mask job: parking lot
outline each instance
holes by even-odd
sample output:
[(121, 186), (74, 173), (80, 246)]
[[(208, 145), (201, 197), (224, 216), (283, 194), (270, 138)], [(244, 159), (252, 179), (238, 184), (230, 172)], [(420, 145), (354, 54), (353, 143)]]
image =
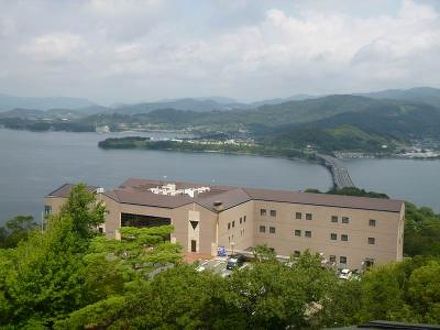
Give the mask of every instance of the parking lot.
[[(227, 263), (227, 258), (225, 257), (217, 257), (217, 258), (210, 260), (201, 261), (199, 265), (196, 269), (196, 270), (200, 272), (205, 271), (210, 271), (223, 277), (227, 277), (231, 275), (232, 271), (233, 270), (230, 270), (226, 269)], [(250, 262), (246, 262), (238, 268), (236, 269), (243, 269), (250, 266)]]

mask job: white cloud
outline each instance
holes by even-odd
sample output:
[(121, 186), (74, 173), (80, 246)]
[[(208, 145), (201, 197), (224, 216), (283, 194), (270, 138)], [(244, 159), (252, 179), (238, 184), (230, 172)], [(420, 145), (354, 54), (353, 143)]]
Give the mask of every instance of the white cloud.
[[(230, 2), (221, 0), (206, 2), (202, 0), (187, 0), (176, 2), (165, 0), (85, 0), (74, 2), (40, 0), (32, 6), (7, 5), (0, 16), (0, 28), (0, 35), (8, 35), (7, 40), (0, 37), (0, 68), (8, 75), (0, 77), (0, 88), (25, 95), (29, 90), (47, 94), (59, 93), (96, 98), (100, 100), (121, 101), (218, 94), (249, 99), (284, 96), (296, 93), (321, 93), (406, 87), (428, 84), (439, 87), (440, 21), (438, 9), (427, 2), (404, 0), (389, 0), (386, 11), (349, 1), (325, 1), (321, 2), (299, 1), (292, 6), (281, 0), (268, 2), (259, 0)], [(70, 83), (64, 84), (58, 81), (67, 77)], [(42, 78), (49, 83), (43, 85), (37, 83)], [(22, 86), (31, 86), (33, 81), (35, 87), (21, 90)]]
[(20, 47), (20, 51), (24, 54), (29, 56), (31, 59), (41, 61), (66, 61), (74, 59), (81, 55), (81, 51), (86, 46), (81, 36), (69, 33), (55, 33), (39, 36), (34, 38), (27, 44)]

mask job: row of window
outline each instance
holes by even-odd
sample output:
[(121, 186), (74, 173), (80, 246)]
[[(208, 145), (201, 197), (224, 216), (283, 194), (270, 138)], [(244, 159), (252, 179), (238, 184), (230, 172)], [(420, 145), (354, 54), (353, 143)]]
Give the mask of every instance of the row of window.
[[(233, 222), (228, 222), (227, 227), (228, 230), (230, 230), (230, 229), (235, 227), (235, 220), (231, 221)], [(246, 216), (244, 216), (239, 218), (239, 222), (240, 224), (245, 223), (246, 223)]]
[[(336, 240), (338, 239), (338, 235), (335, 233), (331, 233), (330, 235), (330, 239), (332, 240)], [(348, 241), (349, 239), (348, 240), (348, 235), (346, 234), (341, 234), (341, 241)]]
[[(262, 225), (259, 228), (259, 232), (262, 233), (266, 233), (266, 226)], [(272, 226), (270, 226), (269, 229), (269, 233), (274, 234), (276, 233), (276, 228)]]
[[(341, 234), (340, 237), (341, 241), (349, 241), (349, 237), (348, 234)], [(305, 229), (304, 233), (304, 237), (309, 238), (313, 237), (312, 236), (312, 232)], [(336, 233), (331, 233), (330, 235), (330, 239), (334, 241), (338, 239), (338, 234)], [(302, 230), (294, 230), (294, 234), (297, 238), (302, 236)], [(266, 233), (266, 226), (262, 225), (259, 228), (259, 232), (262, 233)], [(368, 237), (368, 244), (375, 244), (375, 238), (373, 237)], [(269, 230), (270, 234), (275, 234), (276, 230), (275, 227), (271, 226), (270, 225)]]
[[(310, 238), (312, 237), (312, 232), (307, 230), (303, 232), (305, 237)], [(266, 226), (262, 225), (259, 228), (259, 232), (262, 233), (266, 233)], [(302, 231), (300, 230), (295, 230), (294, 233), (295, 236), (300, 237), (302, 236)], [(272, 226), (270, 226), (269, 229), (269, 233), (274, 234), (276, 233), (276, 228)]]
[[(350, 218), (342, 215), (341, 219), (341, 223), (345, 224), (349, 224), (350, 222)], [(299, 212), (295, 212), (295, 219), (299, 220), (303, 219), (303, 213)], [(340, 222), (339, 221), (339, 217), (334, 215), (335, 216), (331, 216), (331, 222), (336, 223)], [(369, 219), (369, 226), (375, 227), (376, 225), (376, 220), (374, 219)], [(305, 219), (308, 220), (312, 220), (313, 218), (312, 214), (310, 213), (305, 213)], [(266, 216), (267, 214), (267, 210), (265, 209), (260, 209), (260, 215), (262, 216)], [(270, 210), (270, 216), (275, 217), (276, 217), (276, 210)]]
[[(348, 260), (346, 256), (340, 256), (339, 259), (339, 263), (342, 264), (347, 264), (347, 260)], [(330, 255), (329, 257), (329, 261), (332, 263), (336, 263), (337, 258), (336, 255)], [(301, 255), (301, 251), (297, 250), (295, 250), (293, 254), (295, 258), (296, 257), (299, 257)]]
[[(341, 217), (341, 223), (346, 224), (348, 224), (350, 222), (350, 218), (348, 217), (343, 217), (345, 216)], [(374, 219), (369, 219), (369, 226), (374, 227), (376, 226), (376, 220)], [(337, 216), (332, 216), (331, 218), (331, 222), (336, 223), (340, 222), (339, 221), (339, 217)]]
[[(340, 256), (339, 259), (339, 263), (342, 264), (347, 264), (347, 257), (345, 256)], [(330, 255), (329, 257), (329, 261), (332, 263), (336, 263), (336, 255)]]
[[(341, 234), (340, 237), (341, 241), (347, 241), (349, 240), (349, 236), (346, 234)], [(334, 241), (338, 239), (338, 237), (337, 233), (331, 233), (330, 235), (330, 239)], [(375, 238), (373, 237), (368, 237), (367, 241), (369, 245), (370, 244), (375, 244)]]
[[(350, 222), (350, 218), (348, 217), (343, 216), (342, 218), (341, 216), (341, 223), (346, 224), (348, 224)], [(339, 217), (337, 216), (332, 216), (331, 218), (331, 222), (336, 223), (340, 222), (339, 221)]]
[[(229, 235), (228, 238), (229, 243), (234, 240), (234, 236), (233, 233), (230, 237)], [(243, 237), (245, 232), (245, 229), (243, 228), (241, 229), (240, 230), (240, 236)]]
[[(305, 230), (307, 231), (304, 231), (304, 236), (308, 238), (311, 238), (312, 237), (312, 233), (313, 232)], [(300, 230), (295, 230), (294, 233), (295, 236), (300, 237), (302, 236), (302, 231)]]
[[(267, 210), (265, 209), (260, 209), (260, 215), (262, 216), (266, 216), (267, 214)], [(276, 210), (270, 210), (270, 216), (275, 217), (276, 217)]]
[[(303, 219), (303, 215), (301, 212), (296, 212), (295, 217), (295, 218), (299, 220)], [(310, 213), (305, 213), (305, 219), (308, 220), (312, 220), (312, 214)], [(267, 210), (265, 209), (260, 209), (260, 215), (262, 216), (266, 216), (267, 214)], [(269, 214), (273, 217), (276, 217), (277, 212), (275, 211), (277, 210), (270, 210)]]

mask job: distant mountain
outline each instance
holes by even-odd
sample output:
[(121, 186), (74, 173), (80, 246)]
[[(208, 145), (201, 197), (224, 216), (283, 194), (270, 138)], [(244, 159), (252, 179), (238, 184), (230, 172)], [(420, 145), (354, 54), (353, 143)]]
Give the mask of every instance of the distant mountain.
[(16, 118), (33, 120), (38, 119), (43, 119), (45, 116), (45, 111), (33, 109), (27, 109), (17, 108), (12, 110), (1, 112), (0, 113), (0, 118)]
[(242, 104), (238, 103), (225, 103), (216, 101), (212, 99), (205, 99), (183, 98), (185, 99), (168, 100), (164, 101), (140, 103), (131, 105), (122, 105), (112, 110), (119, 113), (127, 114), (131, 114), (148, 113), (156, 110), (165, 109), (170, 109), (190, 111), (200, 112), (221, 111), (226, 111), (242, 107)]
[(318, 97), (304, 94), (299, 94), (291, 97), (271, 99), (247, 103), (237, 101), (231, 98), (221, 97), (193, 98), (174, 99), (157, 101), (158, 102), (149, 102), (134, 104), (121, 104), (114, 107), (115, 112), (127, 114), (133, 114), (148, 113), (156, 110), (167, 109), (201, 112), (222, 111), (238, 110), (243, 109), (256, 109), (262, 106), (269, 105), (274, 105), (284, 103), (291, 101), (296, 101), (316, 98)]
[(0, 118), (15, 118), (31, 120), (52, 120), (56, 119), (63, 120), (67, 119), (69, 120), (78, 119), (89, 116), (107, 112), (108, 108), (96, 105), (83, 108), (75, 109), (57, 109), (41, 110), (37, 109), (17, 108), (7, 111), (0, 112)]
[(31, 109), (46, 110), (55, 108), (70, 109), (76, 109), (89, 107), (96, 106), (96, 104), (86, 99), (79, 98), (61, 97), (21, 97), (3, 94), (0, 94), (0, 112), (4, 111), (8, 111), (17, 108), (24, 108)]
[(393, 89), (375, 92), (367, 93), (355, 94), (358, 95), (368, 97), (376, 99), (389, 99), (405, 101), (410, 101), (423, 103), (431, 105), (435, 107), (440, 108), (440, 89), (428, 87), (415, 87), (417, 88), (405, 89)]
[(427, 104), (392, 100), (378, 100), (370, 99), (369, 103), (359, 111), (353, 111), (341, 112), (329, 117), (301, 124), (287, 124), (267, 129), (257, 134), (264, 142), (279, 145), (291, 145), (297, 147), (304, 147), (308, 145), (314, 145), (325, 151), (344, 150), (375, 152), (381, 151), (384, 144), (391, 148), (403, 143), (407, 143), (413, 139), (424, 139), (428, 138), (440, 140), (440, 110)]
[(422, 87), (405, 90), (391, 90), (359, 95), (331, 95), (320, 97), (304, 95), (294, 97), (302, 100), (287, 100), (283, 99), (267, 100), (260, 103), (247, 104), (220, 98), (167, 100), (108, 108), (95, 105), (77, 109), (53, 109), (45, 111), (21, 108), (0, 113), (0, 125), (15, 129), (89, 131), (94, 129), (95, 123), (109, 126), (111, 130), (183, 129), (204, 134), (223, 134), (229, 136), (251, 136), (257, 141), (266, 144), (291, 148), (303, 148), (311, 144), (319, 150), (330, 152), (337, 150), (363, 151), (378, 152), (386, 145), (386, 150), (393, 150), (413, 140), (431, 139), (440, 142), (440, 89)]
[(274, 105), (284, 103), (291, 101), (301, 101), (315, 98), (319, 98), (321, 96), (316, 96), (305, 94), (298, 94), (290, 97), (284, 98), (277, 98), (258, 101), (253, 102), (248, 104), (248, 108), (256, 107), (254, 108), (259, 107), (265, 105)]

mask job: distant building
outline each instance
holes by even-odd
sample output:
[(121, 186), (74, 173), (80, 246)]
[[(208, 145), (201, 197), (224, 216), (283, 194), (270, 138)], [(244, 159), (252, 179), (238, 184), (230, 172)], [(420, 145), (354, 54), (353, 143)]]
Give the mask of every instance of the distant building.
[[(322, 254), (327, 261), (341, 268), (359, 269), (374, 263), (380, 264), (391, 261), (402, 260), (405, 204), (398, 200), (379, 199), (286, 191), (188, 183), (137, 179), (129, 179), (118, 188), (108, 191), (95, 187), (89, 187), (90, 191), (96, 191), (99, 199), (103, 201), (108, 211), (105, 222), (101, 229), (109, 238), (118, 238), (120, 228), (126, 226), (147, 227), (172, 224), (175, 228), (170, 241), (180, 243), (186, 251), (216, 255), (219, 248), (237, 251), (249, 250), (256, 245), (265, 243), (276, 251), (278, 255), (298, 255), (307, 249)], [(49, 194), (45, 199), (45, 213), (58, 212), (68, 196), (73, 185), (66, 184)]]

